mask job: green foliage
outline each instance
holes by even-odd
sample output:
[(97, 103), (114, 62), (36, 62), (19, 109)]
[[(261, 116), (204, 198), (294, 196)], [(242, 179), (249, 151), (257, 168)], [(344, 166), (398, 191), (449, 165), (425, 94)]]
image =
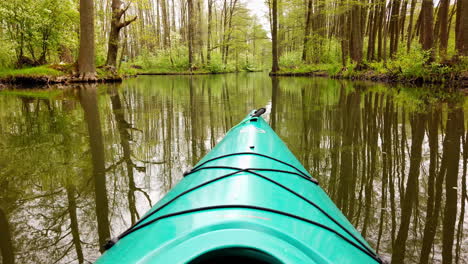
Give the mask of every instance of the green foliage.
[(103, 45), (96, 45), (95, 48), (95, 65), (105, 65), (107, 57), (107, 49), (106, 44), (105, 46), (103, 42)]
[(468, 66), (468, 56), (461, 56), (458, 58), (459, 60), (456, 64), (452, 65), (452, 67), (453, 71), (458, 72), (467, 72)]
[(213, 73), (220, 73), (224, 71), (225, 71), (225, 65), (223, 65), (221, 55), (218, 53), (214, 53), (211, 55), (211, 59), (210, 62), (207, 66), (207, 70)]
[(64, 74), (60, 71), (52, 68), (48, 66), (38, 66), (40, 67), (35, 67), (19, 69), (8, 69), (0, 70), (0, 78), (4, 78), (18, 76), (40, 77), (41, 76), (59, 76)]
[(14, 56), (14, 50), (13, 46), (10, 42), (1, 40), (0, 38), (0, 69), (5, 68), (9, 68), (13, 67), (13, 63), (15, 59)]
[(187, 47), (183, 46), (179, 46), (168, 50), (163, 50), (156, 53), (151, 53), (148, 51), (144, 51), (141, 55), (137, 57), (134, 64), (138, 65), (149, 71), (151, 70), (166, 71), (168, 72), (173, 71), (188, 70), (189, 68)]
[(36, 63), (44, 64), (51, 57), (60, 46), (65, 46), (72, 48), (77, 42), (77, 35), (72, 29), (77, 26), (78, 16), (74, 1), (70, 0), (4, 0), (0, 2), (0, 21), (3, 21), (5, 33), (5, 37), (9, 42), (15, 52), (17, 61), (26, 56)]
[(414, 78), (423, 77), (427, 75), (430, 71), (426, 66), (430, 58), (430, 51), (425, 51), (420, 48), (420, 46), (415, 45), (415, 47), (411, 49), (408, 54), (404, 49), (400, 49), (392, 60), (388, 61), (387, 66), (390, 72), (399, 75), (403, 77), (410, 77)]
[(130, 63), (122, 63), (122, 64), (119, 70), (119, 74), (122, 74), (124, 76), (133, 76), (138, 74), (139, 73), (139, 69), (134, 68), (135, 65), (133, 65)]
[(430, 62), (430, 51), (425, 51), (421, 49), (419, 45), (415, 45), (408, 54), (405, 50), (400, 50), (393, 59), (388, 60), (386, 63), (382, 61), (378, 62), (370, 62), (368, 65), (371, 70), (376, 74), (381, 74), (402, 79), (416, 79), (431, 80), (444, 81), (446, 77), (450, 76), (453, 73), (459, 73), (468, 70), (468, 62), (462, 58), (461, 58), (460, 62), (450, 65), (441, 63), (436, 61)]
[(286, 52), (280, 57), (279, 62), (280, 68), (286, 68), (290, 69), (299, 68), (300, 64), (302, 64), (301, 59), (302, 53), (299, 51), (295, 51), (293, 52)]

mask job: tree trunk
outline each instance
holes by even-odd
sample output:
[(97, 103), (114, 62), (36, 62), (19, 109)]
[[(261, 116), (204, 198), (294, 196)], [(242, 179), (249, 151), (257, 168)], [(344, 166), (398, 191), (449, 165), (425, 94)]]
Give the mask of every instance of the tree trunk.
[(79, 78), (85, 81), (96, 81), (95, 56), (95, 51), (94, 28), (94, 5), (93, 0), (80, 0), (80, 42), (78, 62), (78, 66)]
[(383, 58), (383, 42), (384, 34), (383, 32), (385, 27), (386, 21), (386, 2), (384, 1), (380, 1), (379, 8), (380, 9), (379, 13), (379, 17), (377, 21), (378, 25), (378, 29), (377, 34), (378, 34), (377, 39), (378, 43), (377, 53), (377, 57), (379, 61)]
[(202, 14), (203, 10), (202, 7), (201, 0), (198, 0), (197, 3), (197, 21), (196, 34), (195, 34), (197, 37), (197, 47), (199, 54), (201, 64), (204, 65), (205, 63), (205, 61), (203, 51), (204, 43), (203, 45), (202, 28)]
[(229, 5), (226, 5), (226, 0), (225, 3), (225, 13), (224, 24), (223, 45), (223, 63), (226, 65), (228, 61), (230, 45), (233, 29), (232, 23), (232, 19), (235, 11), (238, 0), (232, 0)]
[(389, 56), (393, 58), (398, 49), (399, 33), (399, 18), (400, 4), (400, 0), (394, 0), (392, 5), (390, 21), (390, 52)]
[(221, 46), (221, 53), (222, 61), (224, 64), (225, 60), (225, 48), (227, 44), (226, 41), (227, 32), (228, 18), (228, 13), (227, 0), (224, 0), (223, 2), (222, 15), (222, 19), (223, 23), (222, 23)]
[(188, 50), (189, 62), (189, 66), (190, 72), (193, 68), (194, 64), (193, 58), (193, 54), (194, 30), (194, 22), (195, 24), (194, 17), (194, 13), (193, 0), (187, 0), (188, 6), (188, 15), (189, 19), (188, 24)]
[(468, 0), (457, 0), (456, 26), (455, 30), (456, 34), (456, 49), (459, 55), (468, 56), (468, 15), (466, 15), (468, 11)]
[[(448, 18), (449, 4), (449, 0), (441, 0), (438, 15), (440, 16), (438, 17), (439, 23), (439, 53), (442, 58), (444, 58), (446, 54), (447, 50), (448, 40)], [(459, 0), (462, 1), (464, 0)]]
[(128, 8), (128, 5), (126, 8), (122, 8), (123, 2), (120, 0), (112, 0), (112, 12), (111, 29), (109, 37), (108, 50), (106, 65), (116, 67), (120, 35), (120, 30), (128, 25), (137, 19), (137, 16), (129, 20), (121, 22), (122, 15), (123, 16)]
[(374, 21), (368, 23), (369, 25), (368, 40), (367, 61), (371, 61), (375, 59), (375, 42), (377, 34), (377, 30), (379, 25), (378, 20), (379, 22), (379, 11), (380, 11), (378, 3), (379, 0), (373, 0), (372, 5), (372, 9), (369, 15), (369, 21)]
[(278, 59), (279, 61), (278, 54), (278, 0), (272, 0), (272, 69), (271, 73), (275, 73), (279, 71), (279, 66)]
[(162, 15), (163, 33), (163, 47), (165, 48), (169, 48), (170, 46), (170, 25), (168, 15), (167, 5), (166, 0), (160, 0), (161, 10)]
[(307, 62), (307, 55), (308, 45), (310, 38), (310, 31), (312, 19), (311, 20), (312, 12), (312, 0), (307, 0), (307, 10), (306, 21), (305, 26), (303, 43), (302, 60), (303, 62)]
[(401, 40), (403, 43), (404, 39), (405, 25), (407, 13), (408, 0), (404, 0), (402, 5), (400, 14), (399, 23), (399, 33), (401, 37)]
[(175, 14), (175, 5), (174, 0), (171, 0), (171, 13), (172, 19), (171, 23), (172, 31), (176, 32), (176, 18), (177, 18)]
[(350, 15), (350, 20), (351, 30), (349, 48), (351, 60), (357, 63), (357, 69), (361, 66), (362, 61), (363, 37), (362, 30), (361, 25), (362, 27), (361, 17), (362, 19), (361, 12), (361, 8), (360, 4), (356, 3), (352, 7)]
[[(156, 3), (156, 38), (158, 47), (160, 48), (162, 47), (162, 43), (161, 38), (162, 40), (161, 33), (161, 21), (160, 10), (159, 5), (160, 7), (159, 1), (161, 0), (157, 0)], [(182, 42), (184, 38), (184, 35), (182, 30), (182, 28), (180, 33), (182, 37)], [(182, 10), (184, 9), (182, 6)]]
[(207, 63), (210, 64), (211, 60), (211, 40), (212, 22), (212, 14), (213, 0), (208, 0), (208, 19), (207, 24), (208, 22), (207, 35)]
[(407, 53), (409, 53), (411, 46), (412, 39), (413, 33), (413, 20), (416, 3), (417, 0), (411, 0), (410, 15), (408, 28), (407, 39)]
[(431, 50), (433, 46), (433, 4), (432, 0), (423, 0), (421, 9), (421, 13), (420, 15), (421, 17), (420, 42), (424, 50)]

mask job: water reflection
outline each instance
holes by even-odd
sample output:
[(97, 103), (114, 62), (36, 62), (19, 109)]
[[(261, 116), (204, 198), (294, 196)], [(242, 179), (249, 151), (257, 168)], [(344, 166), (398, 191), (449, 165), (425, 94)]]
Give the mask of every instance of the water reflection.
[(37, 94), (21, 91), (0, 92), (0, 247), (2, 263), (85, 263), (94, 261), (107, 238), (117, 235), (134, 222), (180, 180), (182, 172), (191, 167), (220, 140), (228, 129), (254, 108), (267, 105), (269, 122), (311, 173), (315, 175), (336, 204), (379, 252), (395, 263), (463, 263), (468, 261), (465, 207), (467, 199), (466, 175), (468, 150), (465, 112), (468, 108), (462, 100), (449, 99), (445, 102), (435, 102), (421, 89), (400, 87), (391, 91), (379, 84), (352, 83), (318, 78), (270, 78), (265, 74), (234, 74), (213, 76), (174, 76), (144, 77), (128, 80), (120, 85), (83, 85), (62, 90)]

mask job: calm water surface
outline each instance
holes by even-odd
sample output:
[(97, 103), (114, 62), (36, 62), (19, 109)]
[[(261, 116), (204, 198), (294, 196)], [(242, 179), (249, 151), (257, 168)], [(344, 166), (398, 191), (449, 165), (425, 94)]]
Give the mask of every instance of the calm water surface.
[(206, 76), (150, 76), (127, 80), (122, 84), (76, 86), (57, 91), (33, 93), (27, 90), (0, 91), (0, 239), (1, 259), (3, 263), (90, 263), (100, 256), (100, 247), (109, 237), (118, 235), (140, 217), (182, 178), (182, 172), (190, 168), (222, 138), (226, 131), (242, 119), (250, 110), (261, 107), (268, 108), (267, 120), (305, 166), (318, 180), (337, 205), (369, 242), (386, 258), (404, 259), (404, 263), (468, 263), (468, 225), (466, 172), (467, 168), (468, 106), (464, 98), (439, 102), (432, 99), (422, 89), (402, 87), (390, 90), (383, 85), (346, 82), (319, 78), (287, 78), (271, 79), (265, 73)]

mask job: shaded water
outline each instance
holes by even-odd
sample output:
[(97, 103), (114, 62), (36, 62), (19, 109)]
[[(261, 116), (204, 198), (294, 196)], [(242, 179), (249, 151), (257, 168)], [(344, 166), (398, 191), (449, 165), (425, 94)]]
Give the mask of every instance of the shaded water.
[(398, 263), (468, 263), (468, 232), (466, 172), (467, 156), (467, 106), (464, 99), (435, 102), (423, 89), (399, 87), (390, 91), (385, 85), (347, 82), (320, 78), (269, 78), (265, 73), (209, 76), (152, 76), (126, 80), (123, 84), (99, 85), (84, 85), (57, 91), (34, 93), (18, 90), (0, 92), (0, 247), (2, 263), (85, 263), (94, 261), (100, 254), (100, 246), (111, 236), (116, 236), (140, 217), (181, 179), (182, 172), (190, 168), (220, 140), (228, 129), (237, 123), (252, 109), (267, 106), (266, 119), (349, 219), (378, 252), (388, 259), (392, 257)]

